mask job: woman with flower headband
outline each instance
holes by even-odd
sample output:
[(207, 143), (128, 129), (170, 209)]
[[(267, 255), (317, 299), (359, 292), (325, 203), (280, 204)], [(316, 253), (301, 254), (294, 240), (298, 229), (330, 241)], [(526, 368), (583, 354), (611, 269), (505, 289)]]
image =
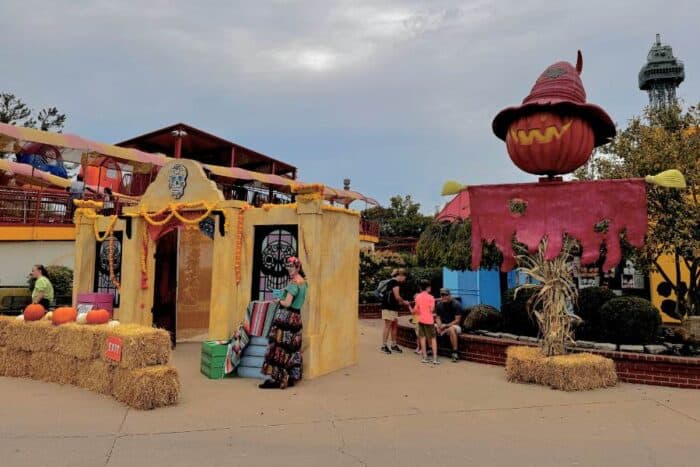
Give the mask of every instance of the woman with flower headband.
[(263, 389), (278, 388), (284, 389), (302, 378), (302, 354), (301, 350), (302, 334), (302, 324), (300, 310), (304, 303), (308, 286), (300, 260), (295, 257), (289, 257), (286, 263), (287, 271), (290, 277), (290, 282), (283, 291), (283, 298), (277, 301), (280, 306), (275, 315), (269, 335), (269, 342), (262, 371), (268, 378), (264, 383), (258, 386)]

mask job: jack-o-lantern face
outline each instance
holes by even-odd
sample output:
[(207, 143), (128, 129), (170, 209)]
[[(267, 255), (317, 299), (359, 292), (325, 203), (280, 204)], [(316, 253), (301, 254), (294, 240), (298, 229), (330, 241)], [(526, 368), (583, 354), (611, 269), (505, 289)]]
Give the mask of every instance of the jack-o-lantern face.
[(512, 160), (518, 167), (527, 172), (540, 175), (550, 175), (565, 174), (575, 170), (587, 162), (592, 152), (594, 145), (594, 134), (592, 128), (585, 120), (575, 116), (563, 116), (547, 112), (542, 112), (525, 116), (516, 120), (510, 125), (506, 138), (507, 150)]

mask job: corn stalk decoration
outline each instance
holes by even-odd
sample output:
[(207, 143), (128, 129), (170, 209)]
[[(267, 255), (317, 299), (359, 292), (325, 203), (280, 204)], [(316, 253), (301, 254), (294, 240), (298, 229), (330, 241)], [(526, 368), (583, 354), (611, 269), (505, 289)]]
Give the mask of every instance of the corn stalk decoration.
[(559, 255), (555, 259), (547, 260), (546, 253), (549, 239), (545, 238), (540, 244), (537, 251), (534, 255), (522, 254), (517, 256), (519, 266), (518, 271), (527, 274), (539, 284), (523, 284), (516, 289), (516, 296), (520, 289), (529, 288), (537, 288), (537, 293), (527, 302), (528, 311), (537, 321), (542, 338), (541, 351), (546, 356), (561, 355), (565, 353), (565, 345), (569, 342), (574, 342), (573, 327), (574, 323), (578, 318), (569, 312), (577, 301), (577, 289), (573, 281), (571, 266), (572, 250), (575, 245), (572, 239), (567, 238)]

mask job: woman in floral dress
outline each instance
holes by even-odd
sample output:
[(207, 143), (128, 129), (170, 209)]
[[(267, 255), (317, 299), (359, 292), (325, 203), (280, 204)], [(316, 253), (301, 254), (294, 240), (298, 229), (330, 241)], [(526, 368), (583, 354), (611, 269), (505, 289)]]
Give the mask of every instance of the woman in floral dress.
[(308, 287), (300, 260), (295, 257), (289, 257), (286, 265), (290, 278), (290, 282), (284, 290), (283, 298), (278, 301), (280, 306), (275, 315), (269, 335), (269, 341), (262, 372), (269, 378), (258, 387), (263, 389), (278, 388), (283, 389), (294, 384), (302, 378), (302, 354), (301, 350), (302, 338), (302, 324), (300, 310), (304, 303)]

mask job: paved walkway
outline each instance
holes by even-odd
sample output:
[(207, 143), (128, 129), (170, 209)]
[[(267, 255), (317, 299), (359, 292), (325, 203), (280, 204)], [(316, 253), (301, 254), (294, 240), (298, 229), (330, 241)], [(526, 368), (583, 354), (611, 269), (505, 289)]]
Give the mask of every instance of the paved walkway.
[(617, 388), (581, 393), (564, 393), (537, 386), (506, 383), (502, 368), (465, 362), (453, 364), (445, 360), (440, 367), (421, 366), (411, 352), (388, 356), (378, 353), (380, 321), (361, 322), (361, 364), (285, 391), (258, 391), (255, 381), (238, 379), (210, 381), (199, 375), (199, 349), (194, 343), (179, 346), (173, 357), (181, 375), (182, 397), (179, 406), (147, 412), (129, 409), (111, 399), (78, 388), (18, 379), (0, 378), (0, 466), (198, 466), (202, 465), (281, 466), (468, 466), (665, 466), (691, 466), (700, 463), (700, 391), (622, 384)]

